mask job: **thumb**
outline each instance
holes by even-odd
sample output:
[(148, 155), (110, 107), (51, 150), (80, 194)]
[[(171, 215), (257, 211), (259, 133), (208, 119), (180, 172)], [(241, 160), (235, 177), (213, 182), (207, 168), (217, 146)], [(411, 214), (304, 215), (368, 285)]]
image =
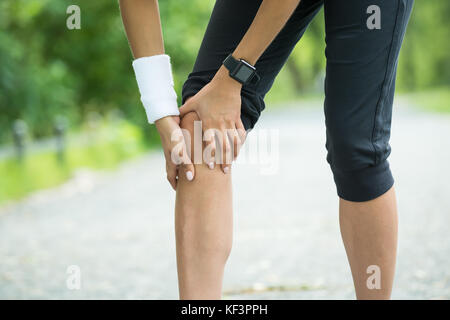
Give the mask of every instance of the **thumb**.
[(188, 113), (192, 111), (195, 111), (195, 108), (193, 103), (188, 101), (179, 108), (180, 115), (181, 117)]

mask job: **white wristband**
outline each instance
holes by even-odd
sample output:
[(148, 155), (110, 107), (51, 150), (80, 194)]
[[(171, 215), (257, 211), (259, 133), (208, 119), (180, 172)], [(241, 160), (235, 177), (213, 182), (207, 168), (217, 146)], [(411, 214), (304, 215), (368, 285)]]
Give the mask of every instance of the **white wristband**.
[(170, 59), (168, 55), (164, 54), (139, 58), (133, 61), (133, 66), (137, 82), (141, 96), (141, 100), (146, 111), (149, 123), (154, 123), (155, 121), (164, 117), (173, 115), (175, 116), (179, 115), (177, 103), (177, 96), (173, 86), (174, 86), (171, 68)]

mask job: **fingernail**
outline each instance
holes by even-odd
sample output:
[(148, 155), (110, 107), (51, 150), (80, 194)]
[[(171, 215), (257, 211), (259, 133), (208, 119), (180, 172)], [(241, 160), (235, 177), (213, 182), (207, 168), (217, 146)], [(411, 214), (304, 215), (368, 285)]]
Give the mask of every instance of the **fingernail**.
[(193, 179), (193, 173), (191, 171), (187, 171), (186, 173), (186, 177), (188, 181), (192, 181)]
[(228, 174), (229, 170), (229, 167), (226, 167), (223, 169), (225, 174)]
[(214, 169), (214, 162), (210, 162), (208, 166), (209, 166), (210, 169)]

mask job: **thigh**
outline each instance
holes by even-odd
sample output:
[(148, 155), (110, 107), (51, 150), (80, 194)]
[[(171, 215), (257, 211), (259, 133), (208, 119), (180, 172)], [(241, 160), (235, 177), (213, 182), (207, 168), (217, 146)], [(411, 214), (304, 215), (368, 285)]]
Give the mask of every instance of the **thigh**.
[(390, 152), (389, 139), (396, 69), (398, 56), (413, 2), (412, 0), (325, 0), (327, 74), (325, 82), (325, 110), (327, 133), (328, 160), (332, 166), (341, 170), (356, 170), (371, 166), (375, 166), (385, 161)]
[[(250, 26), (258, 10), (262, 0), (217, 0), (214, 8), (192, 72), (183, 86), (183, 102), (189, 97), (195, 94), (212, 79), (226, 57), (235, 49)], [(242, 92), (242, 105), (241, 112), (244, 125), (247, 129), (252, 128), (258, 119), (261, 112), (264, 108), (263, 98), (271, 87), (276, 76), (281, 69), (293, 48), (301, 37), (309, 23), (321, 7), (323, 0), (302, 0), (300, 4), (282, 30), (256, 63), (256, 67), (261, 79), (257, 84), (250, 84), (243, 87)]]

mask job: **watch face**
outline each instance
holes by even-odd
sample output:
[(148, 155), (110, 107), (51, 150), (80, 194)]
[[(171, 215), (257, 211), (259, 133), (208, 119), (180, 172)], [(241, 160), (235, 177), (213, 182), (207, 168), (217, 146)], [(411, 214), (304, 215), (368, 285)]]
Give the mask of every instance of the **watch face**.
[(241, 66), (237, 72), (235, 73), (235, 77), (245, 82), (254, 72), (254, 70), (249, 67), (248, 67), (245, 65), (241, 65)]

